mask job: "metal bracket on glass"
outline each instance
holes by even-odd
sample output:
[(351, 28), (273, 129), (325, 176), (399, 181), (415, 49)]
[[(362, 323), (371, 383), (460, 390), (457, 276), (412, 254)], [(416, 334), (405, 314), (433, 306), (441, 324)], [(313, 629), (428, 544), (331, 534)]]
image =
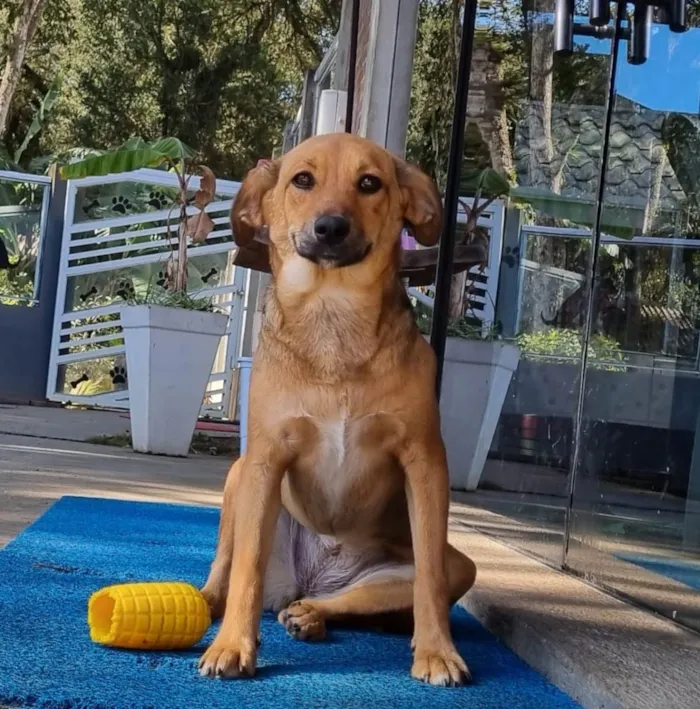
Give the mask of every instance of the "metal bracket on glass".
[[(679, 33), (687, 30), (687, 0), (638, 0), (630, 3), (633, 7), (628, 13), (628, 24), (622, 31), (621, 38), (628, 41), (627, 59), (630, 64), (638, 65), (643, 63), (648, 59), (651, 36), (651, 28), (655, 15), (658, 23), (668, 25), (671, 31)], [(610, 3), (606, 0), (589, 0), (589, 24), (577, 23), (574, 20), (574, 0), (555, 0), (554, 25), (554, 53), (573, 53), (573, 36), (587, 36), (602, 39), (613, 38), (615, 29), (610, 25), (611, 16)]]

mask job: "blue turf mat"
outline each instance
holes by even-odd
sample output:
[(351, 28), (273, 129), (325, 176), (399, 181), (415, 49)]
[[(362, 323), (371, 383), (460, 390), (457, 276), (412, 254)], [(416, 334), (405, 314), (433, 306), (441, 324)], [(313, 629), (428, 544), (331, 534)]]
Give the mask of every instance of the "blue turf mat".
[(673, 560), (667, 558), (650, 556), (638, 554), (622, 553), (618, 553), (614, 555), (620, 559), (636, 565), (654, 573), (661, 575), (686, 585), (692, 588), (700, 590), (700, 563), (695, 563), (691, 561)]
[(183, 580), (198, 584), (204, 580), (214, 549), (219, 512), (210, 509), (65, 497), (0, 553), (0, 704), (67, 709), (209, 709), (307, 707), (428, 707), (438, 709), (461, 706), (473, 709), (572, 709), (578, 705), (522, 662), (461, 609), (452, 615), (455, 638), (475, 677), (475, 685), (459, 688), (433, 688), (413, 681), (409, 674), (411, 657), (408, 638), (360, 631), (331, 630), (326, 643), (306, 644), (290, 639), (270, 615), (263, 619), (258, 675), (252, 680), (225, 681), (200, 678), (196, 671), (196, 662), (212, 633), (196, 648), (186, 652), (146, 653), (107, 649), (90, 643), (86, 621), (86, 602), (92, 592), (105, 585), (130, 581)]

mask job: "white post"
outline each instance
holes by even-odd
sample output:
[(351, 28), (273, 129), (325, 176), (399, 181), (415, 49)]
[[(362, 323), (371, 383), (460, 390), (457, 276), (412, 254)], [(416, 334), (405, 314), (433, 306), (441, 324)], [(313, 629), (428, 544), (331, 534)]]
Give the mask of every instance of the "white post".
[(408, 122), (419, 0), (374, 0), (372, 8), (370, 37), (365, 66), (364, 86), (361, 95), (356, 96), (356, 110), (359, 114), (360, 133), (399, 155), (404, 155)]
[(240, 451), (241, 457), (245, 452), (247, 444), (248, 424), (248, 402), (252, 364), (252, 357), (239, 357), (238, 361), (239, 369), (239, 384), (238, 388), (240, 408), (240, 426), (239, 430), (240, 446)]
[(347, 101), (347, 92), (338, 90), (323, 90), (321, 94), (318, 106), (318, 111), (315, 132), (316, 135), (320, 135), (345, 131), (345, 121)]

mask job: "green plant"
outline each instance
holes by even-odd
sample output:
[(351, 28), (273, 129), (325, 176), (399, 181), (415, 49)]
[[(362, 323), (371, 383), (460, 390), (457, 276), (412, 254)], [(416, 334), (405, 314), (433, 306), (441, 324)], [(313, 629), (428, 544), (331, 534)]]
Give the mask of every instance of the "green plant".
[(30, 182), (0, 182), (0, 204), (3, 208), (0, 218), (0, 298), (4, 304), (10, 305), (25, 304), (33, 300), (36, 263), (38, 257), (40, 238), (39, 232), (44, 187)]
[(468, 241), (473, 235), (477, 230), (477, 224), (479, 219), (493, 202), (500, 197), (508, 197), (511, 193), (511, 187), (507, 179), (499, 172), (491, 168), (476, 169), (466, 168), (460, 176), (460, 193), (474, 194), (471, 206), (466, 204), (462, 199), (458, 201), (467, 216), (467, 222), (464, 228), (464, 233)]
[[(489, 341), (501, 339), (501, 330), (500, 323), (482, 323), (474, 318), (466, 316), (452, 319), (448, 322), (447, 336), (468, 339)], [(430, 308), (422, 303), (415, 301), (414, 306), (414, 316), (420, 332), (425, 335), (430, 335), (432, 312)]]
[(54, 81), (43, 98), (36, 112), (21, 144), (14, 154), (14, 162), (19, 164), (26, 149), (31, 141), (42, 129), (47, 122), (47, 118), (53, 109), (60, 95), (61, 82), (61, 78), (59, 75)]
[[(212, 220), (205, 211), (205, 207), (214, 200), (216, 185), (215, 175), (208, 167), (197, 164), (195, 152), (177, 138), (169, 137), (147, 142), (139, 138), (133, 138), (115, 150), (102, 152), (65, 165), (61, 169), (61, 176), (65, 179), (77, 179), (132, 171), (144, 168), (166, 167), (176, 175), (178, 183), (178, 194), (170, 209), (167, 219), (167, 236), (171, 238), (170, 218), (174, 209), (179, 208), (177, 251), (172, 251), (165, 264), (164, 271), (168, 285), (168, 295), (158, 295), (162, 304), (171, 304), (175, 307), (191, 306), (194, 300), (187, 296), (188, 267), (187, 262), (187, 245), (188, 239), (197, 244), (205, 240), (214, 227)], [(191, 200), (189, 196), (189, 184), (192, 174), (197, 168), (202, 173), (200, 188)], [(199, 214), (188, 216), (187, 208), (192, 205), (198, 208)], [(156, 291), (149, 289), (149, 294), (155, 297)], [(198, 310), (207, 309), (202, 307), (193, 307)]]
[(213, 302), (211, 297), (194, 297), (185, 291), (170, 291), (157, 287), (140, 294), (138, 293), (126, 302), (131, 305), (150, 304), (199, 311), (205, 311), (214, 312), (214, 307)]
[(23, 273), (18, 276), (12, 271), (4, 270), (0, 270), (0, 303), (6, 305), (26, 305), (32, 301), (34, 294), (34, 282), (33, 277)]
[[(238, 436), (211, 436), (198, 432), (194, 433), (190, 447), (190, 453), (195, 454), (215, 456), (224, 456), (230, 458), (236, 458), (240, 453), (240, 442)], [(130, 448), (132, 444), (130, 433), (126, 432), (115, 435), (102, 435), (88, 438), (86, 442), (98, 445), (104, 445), (125, 448)]]
[(455, 337), (463, 339), (490, 341), (502, 339), (500, 323), (482, 323), (475, 319), (465, 316), (451, 320), (448, 324), (447, 331), (447, 337)]
[[(545, 361), (578, 360), (582, 355), (583, 350), (581, 333), (577, 330), (553, 328), (532, 333), (522, 333), (515, 338), (524, 358)], [(610, 371), (624, 371), (625, 356), (617, 341), (607, 335), (593, 334), (590, 339), (588, 347), (588, 363), (592, 368)]]

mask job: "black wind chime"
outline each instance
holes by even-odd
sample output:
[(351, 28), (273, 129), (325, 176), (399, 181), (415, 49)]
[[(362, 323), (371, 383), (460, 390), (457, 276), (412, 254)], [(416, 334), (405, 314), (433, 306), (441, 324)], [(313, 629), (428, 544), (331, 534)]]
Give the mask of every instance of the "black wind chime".
[[(628, 41), (627, 61), (634, 65), (641, 65), (648, 59), (651, 36), (651, 29), (653, 22), (668, 25), (672, 32), (681, 33), (687, 30), (687, 0), (657, 0), (650, 2), (643, 0), (637, 0), (629, 4), (633, 7), (628, 11), (627, 26), (620, 29), (621, 38)], [(574, 22), (574, 0), (555, 0), (554, 23), (554, 52), (559, 53), (569, 53), (573, 52), (574, 36), (584, 36), (602, 39), (614, 37), (615, 29), (610, 23), (611, 17), (611, 3), (606, 0), (589, 0), (589, 23)], [(625, 11), (627, 3), (619, 2), (617, 11)]]

